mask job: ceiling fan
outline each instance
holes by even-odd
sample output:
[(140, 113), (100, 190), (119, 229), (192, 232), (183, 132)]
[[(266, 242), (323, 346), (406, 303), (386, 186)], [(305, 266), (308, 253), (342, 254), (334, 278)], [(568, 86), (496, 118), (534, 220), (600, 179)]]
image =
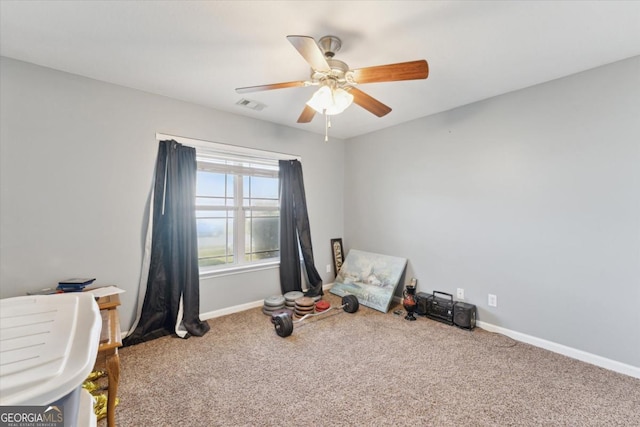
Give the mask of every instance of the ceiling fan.
[(320, 38), (318, 43), (310, 36), (291, 35), (286, 37), (311, 67), (310, 79), (305, 81), (295, 81), (237, 88), (235, 92), (244, 93), (295, 87), (319, 86), (318, 90), (307, 103), (297, 121), (299, 123), (309, 123), (318, 112), (327, 116), (341, 113), (353, 102), (380, 118), (391, 112), (391, 108), (357, 88), (360, 84), (420, 79), (426, 79), (429, 73), (427, 61), (421, 60), (377, 66), (363, 68), (351, 70), (346, 63), (334, 58), (336, 52), (340, 50), (342, 43), (338, 37), (330, 35)]

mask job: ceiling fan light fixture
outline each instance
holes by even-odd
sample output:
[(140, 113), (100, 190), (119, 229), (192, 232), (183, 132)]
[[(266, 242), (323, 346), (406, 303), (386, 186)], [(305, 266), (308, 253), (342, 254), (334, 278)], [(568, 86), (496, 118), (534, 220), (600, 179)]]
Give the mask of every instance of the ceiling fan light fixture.
[(323, 114), (330, 115), (334, 115), (342, 113), (347, 108), (350, 106), (354, 98), (352, 94), (341, 88), (332, 88), (327, 85), (323, 85), (317, 90), (306, 104), (317, 112)]

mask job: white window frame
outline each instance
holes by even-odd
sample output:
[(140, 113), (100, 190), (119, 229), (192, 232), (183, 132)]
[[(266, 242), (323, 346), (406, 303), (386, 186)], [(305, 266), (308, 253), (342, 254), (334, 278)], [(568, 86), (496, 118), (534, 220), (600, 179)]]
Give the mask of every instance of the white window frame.
[[(216, 159), (241, 159), (250, 160), (256, 163), (264, 162), (276, 165), (278, 160), (301, 160), (301, 156), (220, 143), (166, 134), (156, 133), (157, 141), (172, 139), (184, 145), (196, 148), (196, 156), (199, 162), (207, 158)], [(240, 226), (244, 227), (244, 221), (235, 220), (234, 225), (234, 249), (236, 262), (234, 264), (200, 268), (200, 278), (214, 277), (279, 267), (279, 258), (262, 261), (242, 262), (244, 258), (244, 238), (238, 237), (245, 234), (237, 232)], [(244, 219), (244, 211), (240, 209), (240, 216)], [(237, 171), (242, 174), (242, 167)], [(236, 196), (242, 192), (236, 191)], [(236, 179), (236, 186), (240, 185)]]

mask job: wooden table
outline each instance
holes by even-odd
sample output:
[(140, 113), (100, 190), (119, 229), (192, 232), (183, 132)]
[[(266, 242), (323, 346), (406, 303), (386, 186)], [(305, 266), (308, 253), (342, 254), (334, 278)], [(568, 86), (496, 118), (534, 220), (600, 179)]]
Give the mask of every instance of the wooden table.
[(98, 362), (104, 360), (107, 374), (108, 384), (107, 407), (107, 421), (108, 427), (115, 427), (115, 407), (120, 374), (120, 366), (118, 348), (122, 346), (122, 341), (119, 316), (117, 308), (120, 304), (119, 294), (98, 298), (97, 301), (102, 318), (102, 328), (97, 358)]

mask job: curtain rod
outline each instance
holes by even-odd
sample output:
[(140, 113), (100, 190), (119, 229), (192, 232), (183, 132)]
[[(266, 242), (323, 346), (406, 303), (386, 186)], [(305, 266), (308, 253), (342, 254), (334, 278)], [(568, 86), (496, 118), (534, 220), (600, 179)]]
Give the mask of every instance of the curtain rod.
[(273, 155), (273, 158), (287, 160), (296, 160), (301, 161), (301, 156), (299, 155), (272, 151), (240, 146), (186, 137), (175, 135), (160, 133), (156, 132), (156, 140), (159, 141), (172, 139), (180, 143), (197, 148), (209, 149), (232, 150), (241, 153), (253, 155), (257, 157), (264, 157), (266, 153)]

